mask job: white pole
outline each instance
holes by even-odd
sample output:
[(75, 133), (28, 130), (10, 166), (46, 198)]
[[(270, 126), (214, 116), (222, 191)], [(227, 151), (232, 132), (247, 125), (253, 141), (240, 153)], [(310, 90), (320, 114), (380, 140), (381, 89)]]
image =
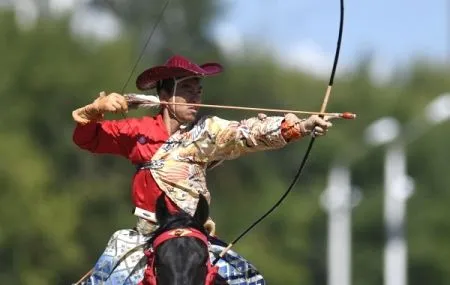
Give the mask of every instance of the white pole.
[(405, 236), (405, 228), (406, 202), (412, 191), (411, 180), (407, 175), (406, 164), (406, 158), (404, 146), (402, 142), (396, 142), (389, 145), (386, 153), (384, 173), (385, 181), (384, 213), (386, 232), (386, 241), (384, 257), (384, 285), (407, 285), (407, 244)]
[(329, 215), (328, 222), (328, 246), (327, 250), (328, 260), (328, 285), (351, 285), (351, 213), (352, 209), (351, 194), (351, 181), (349, 169), (345, 166), (333, 166), (329, 174), (328, 185), (326, 192), (326, 203)]

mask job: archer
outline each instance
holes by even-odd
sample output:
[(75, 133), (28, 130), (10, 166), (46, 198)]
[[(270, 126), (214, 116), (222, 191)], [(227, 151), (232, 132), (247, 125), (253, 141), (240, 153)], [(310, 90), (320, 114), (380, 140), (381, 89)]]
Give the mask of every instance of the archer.
[[(279, 149), (312, 133), (316, 136), (323, 136), (332, 124), (316, 115), (301, 119), (291, 113), (281, 116), (267, 116), (263, 114), (239, 122), (225, 120), (215, 116), (208, 116), (197, 118), (198, 107), (166, 104), (160, 106), (160, 111), (155, 117), (129, 118), (118, 120), (104, 120), (104, 114), (110, 112), (128, 112), (127, 100), (121, 94), (113, 93), (106, 95), (103, 91), (94, 102), (73, 111), (73, 117), (76, 123), (73, 139), (77, 146), (92, 153), (120, 155), (130, 160), (137, 170), (132, 180), (132, 197), (138, 219), (136, 228), (120, 230), (113, 234), (105, 250), (86, 280), (87, 284), (101, 284), (106, 281), (111, 282), (106, 284), (124, 284), (116, 280), (131, 280), (135, 285), (143, 279), (146, 263), (143, 246), (157, 226), (157, 222), (154, 216), (156, 200), (163, 191), (166, 195), (166, 206), (173, 212), (181, 210), (193, 215), (195, 211), (200, 193), (210, 202), (211, 197), (206, 184), (206, 171), (224, 160), (230, 160), (252, 152)], [(200, 103), (203, 90), (201, 84), (202, 78), (219, 74), (223, 67), (217, 63), (198, 65), (181, 56), (173, 56), (163, 65), (150, 68), (139, 75), (136, 82), (138, 89), (143, 90), (155, 89), (161, 101), (180, 103)], [(221, 269), (218, 273), (230, 284), (263, 284), (263, 278), (249, 262), (232, 251), (233, 261), (226, 256), (217, 264)], [(211, 236), (210, 257), (214, 260), (214, 254), (220, 252), (226, 244), (215, 237), (215, 224), (211, 218), (204, 224)], [(237, 261), (245, 265), (245, 270), (239, 271), (227, 263)]]

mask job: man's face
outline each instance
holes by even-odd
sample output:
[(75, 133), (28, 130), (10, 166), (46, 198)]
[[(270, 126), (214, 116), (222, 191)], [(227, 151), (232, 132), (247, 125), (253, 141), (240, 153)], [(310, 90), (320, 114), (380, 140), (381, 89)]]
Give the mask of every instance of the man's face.
[[(190, 78), (188, 79), (182, 80), (177, 83), (174, 97), (169, 97), (167, 101), (170, 102), (189, 103), (193, 103), (197, 104), (201, 103), (202, 87), (200, 78)], [(169, 105), (168, 108), (175, 114), (176, 118), (184, 122), (191, 122), (195, 120), (199, 107), (189, 106), (173, 105)]]

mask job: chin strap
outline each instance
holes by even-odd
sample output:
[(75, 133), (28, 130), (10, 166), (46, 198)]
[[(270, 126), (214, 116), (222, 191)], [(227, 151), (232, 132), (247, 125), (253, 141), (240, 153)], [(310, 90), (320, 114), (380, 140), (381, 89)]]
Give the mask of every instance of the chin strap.
[[(193, 78), (200, 78), (199, 76), (193, 75), (194, 76), (190, 76), (184, 77), (179, 79), (173, 78), (174, 82), (174, 84), (171, 96), (172, 102), (173, 110), (168, 106), (165, 107), (169, 112), (172, 117), (180, 124), (179, 128), (181, 129), (185, 129), (189, 123), (190, 122), (183, 122), (176, 114), (176, 109), (177, 105), (175, 99), (176, 91), (179, 83), (185, 80)], [(170, 126), (167, 127), (170, 129)]]

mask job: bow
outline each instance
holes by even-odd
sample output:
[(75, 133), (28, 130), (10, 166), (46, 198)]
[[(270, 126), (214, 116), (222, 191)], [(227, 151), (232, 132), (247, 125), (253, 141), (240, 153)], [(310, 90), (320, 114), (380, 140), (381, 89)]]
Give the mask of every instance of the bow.
[[(312, 136), (305, 153), (302, 159), (299, 167), (292, 181), (287, 189), (277, 202), (264, 214), (254, 222), (247, 228), (222, 251), (212, 264), (215, 265), (219, 259), (223, 257), (227, 251), (252, 229), (275, 210), (285, 199), (298, 181), (309, 157), (316, 139), (313, 132)], [(340, 0), (340, 17), (338, 37), (336, 47), (333, 64), (327, 88), (319, 112), (314, 112), (323, 118), (328, 113), (325, 113), (331, 93), (334, 82), (335, 74), (339, 59), (342, 38), (344, 19), (344, 0)], [(169, 4), (170, 0), (166, 0), (148, 38), (121, 92), (123, 94), (125, 89), (144, 54), (145, 51), (166, 9)], [(347, 119), (354, 118), (354, 115), (350, 113), (337, 113), (346, 115), (340, 115), (340, 116)], [(108, 0), (103, 0), (109, 5)], [(251, 109), (247, 107), (239, 107), (241, 108)], [(126, 115), (122, 113), (122, 116), (126, 117)], [(279, 111), (287, 111), (285, 110), (276, 110)], [(228, 106), (232, 108), (236, 106)], [(208, 105), (211, 106), (218, 106), (216, 105)], [(250, 108), (254, 110), (255, 108)]]
[[(215, 259), (212, 264), (214, 265), (225, 255), (227, 251), (251, 230), (258, 224), (274, 211), (285, 199), (292, 190), (295, 185), (298, 181), (309, 157), (311, 151), (316, 139), (313, 131), (313, 134), (301, 162), (296, 174), (288, 188), (275, 204), (264, 214), (254, 222), (247, 228), (224, 249)], [(335, 74), (339, 59), (341, 45), (343, 32), (344, 18), (344, 0), (340, 0), (340, 17), (338, 37), (336, 47), (332, 69), (330, 76), (329, 81), (321, 107), (319, 113), (322, 113), (321, 117), (323, 118), (323, 114), (326, 110), (327, 105), (329, 100), (334, 82)]]

